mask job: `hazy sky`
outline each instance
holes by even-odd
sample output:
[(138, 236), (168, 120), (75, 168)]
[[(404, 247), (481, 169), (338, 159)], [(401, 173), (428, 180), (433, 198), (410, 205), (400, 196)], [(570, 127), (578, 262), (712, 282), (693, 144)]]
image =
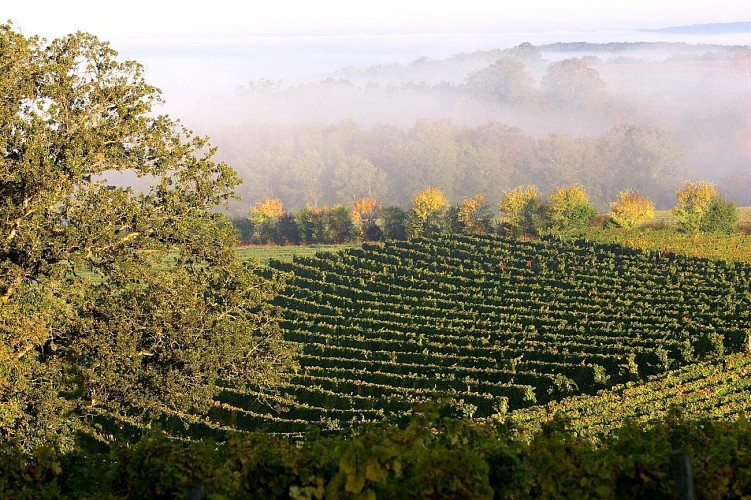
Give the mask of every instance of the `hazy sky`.
[(503, 2), (496, 0), (463, 0), (448, 2), (433, 0), (380, 0), (369, 2), (346, 0), (273, 0), (242, 2), (236, 0), (184, 1), (135, 0), (113, 3), (98, 0), (48, 1), (6, 1), (2, 8), (3, 18), (14, 20), (24, 31), (53, 36), (76, 30), (89, 31), (108, 39), (126, 37), (252, 35), (262, 33), (314, 32), (321, 29), (354, 30), (391, 29), (396, 30), (441, 29), (466, 23), (481, 24), (493, 29), (523, 31), (558, 29), (597, 30), (629, 29), (712, 22), (745, 21), (751, 18), (748, 2), (744, 0), (681, 0), (621, 0), (617, 3), (600, 0), (524, 0), (516, 2)]
[[(716, 22), (751, 21), (748, 0), (620, 0), (616, 3), (602, 0), (524, 0), (507, 2), (496, 0), (460, 0), (443, 2), (436, 0), (379, 0), (364, 2), (353, 0), (269, 0), (257, 1), (223, 0), (193, 1), (131, 0), (127, 2), (109, 2), (98, 0), (5, 1), (1, 9), (3, 20), (10, 20), (25, 34), (52, 38), (80, 30), (92, 33), (111, 44), (124, 57), (144, 63), (149, 82), (163, 89), (169, 112), (181, 114), (202, 96), (219, 94), (263, 78), (290, 82), (316, 79), (345, 66), (366, 66), (383, 63), (408, 63), (422, 56), (440, 58), (480, 49), (505, 48), (527, 41), (538, 44), (560, 41), (638, 41), (630, 34), (610, 34), (614, 31)], [(609, 33), (600, 37), (586, 35), (594, 31)]]

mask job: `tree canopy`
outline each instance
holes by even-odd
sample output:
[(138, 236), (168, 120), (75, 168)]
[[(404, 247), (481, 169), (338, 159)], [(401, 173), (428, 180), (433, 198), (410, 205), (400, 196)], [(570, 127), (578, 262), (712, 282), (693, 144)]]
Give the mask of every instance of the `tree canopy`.
[(617, 226), (630, 229), (635, 227), (654, 218), (655, 214), (655, 208), (652, 202), (634, 190), (628, 189), (620, 193), (617, 200), (611, 203), (610, 218)]
[(528, 185), (524, 186), (519, 186), (506, 192), (498, 205), (503, 216), (503, 220), (511, 229), (514, 234), (535, 234), (542, 225), (543, 211), (543, 203), (540, 197), (538, 188), (534, 185)]
[[(276, 286), (260, 278), (234, 255), (234, 232), (213, 209), (231, 199), (239, 178), (228, 165), (212, 161), (214, 151), (205, 138), (197, 137), (174, 120), (154, 111), (161, 102), (159, 90), (145, 82), (142, 65), (132, 61), (120, 61), (111, 46), (88, 34), (78, 33), (51, 41), (23, 35), (11, 25), (0, 25), (0, 227), (0, 435), (28, 446), (65, 437), (90, 414), (102, 411), (147, 418), (164, 413), (205, 409), (214, 395), (218, 378), (272, 384), (292, 362), (294, 351), (284, 346), (264, 299)], [(116, 177), (137, 178), (145, 187), (137, 190), (111, 181)]]
[(413, 231), (414, 235), (427, 234), (439, 230), (441, 225), (441, 219), (445, 212), (449, 207), (449, 202), (442, 190), (436, 187), (429, 187), (415, 194), (413, 198), (411, 215), (413, 220)]
[(550, 195), (547, 205), (547, 209), (549, 222), (554, 230), (566, 230), (585, 227), (591, 224), (592, 220), (596, 217), (597, 213), (596, 209), (590, 202), (585, 189), (581, 185), (575, 184), (567, 188), (563, 187), (556, 188)]

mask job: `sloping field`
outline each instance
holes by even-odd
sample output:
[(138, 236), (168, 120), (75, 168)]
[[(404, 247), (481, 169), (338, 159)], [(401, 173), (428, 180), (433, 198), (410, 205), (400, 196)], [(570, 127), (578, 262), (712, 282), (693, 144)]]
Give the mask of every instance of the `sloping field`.
[(652, 378), (648, 381), (621, 385), (593, 396), (578, 396), (510, 413), (510, 419), (527, 432), (534, 432), (556, 415), (568, 417), (570, 427), (582, 435), (593, 437), (605, 436), (617, 430), (628, 419), (649, 424), (664, 418), (673, 407), (680, 408), (688, 418), (724, 419), (736, 417), (743, 413), (748, 416), (751, 412), (751, 357), (747, 352), (728, 356), (720, 360), (693, 364)]
[(441, 236), (407, 242), (396, 242), (296, 259), (293, 263), (271, 262), (276, 271), (292, 272), (288, 285), (277, 301), (283, 312), (282, 325), (286, 338), (302, 344), (301, 369), (278, 396), (261, 398), (253, 388), (225, 388), (211, 417), (219, 424), (241, 429), (265, 428), (276, 432), (300, 433), (312, 424), (335, 430), (353, 423), (409, 414), (417, 403), (450, 397), (458, 414), (487, 417), (580, 394), (592, 394), (617, 384), (640, 380), (706, 359), (746, 349), (751, 323), (751, 266), (744, 263), (729, 263), (587, 242), (524, 242), (489, 236)]
[(691, 257), (700, 257), (731, 262), (751, 262), (751, 235), (738, 233), (728, 235), (711, 233), (702, 233), (694, 234), (682, 233), (676, 230), (657, 230), (642, 228), (631, 230), (626, 230), (619, 228), (589, 228), (581, 232), (581, 237), (594, 241), (611, 244), (619, 244), (629, 247), (662, 252), (668, 252)]

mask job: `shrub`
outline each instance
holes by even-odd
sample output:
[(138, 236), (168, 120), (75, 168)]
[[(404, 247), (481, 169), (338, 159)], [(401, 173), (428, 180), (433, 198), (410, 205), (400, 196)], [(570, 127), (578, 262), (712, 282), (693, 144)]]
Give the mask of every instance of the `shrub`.
[(736, 205), (732, 201), (724, 199), (718, 196), (712, 200), (701, 221), (700, 230), (704, 232), (731, 234), (738, 230), (739, 219)]
[(230, 218), (230, 221), (237, 236), (239, 241), (244, 244), (248, 244), (252, 243), (254, 230), (253, 224), (248, 217), (242, 216), (238, 216)]

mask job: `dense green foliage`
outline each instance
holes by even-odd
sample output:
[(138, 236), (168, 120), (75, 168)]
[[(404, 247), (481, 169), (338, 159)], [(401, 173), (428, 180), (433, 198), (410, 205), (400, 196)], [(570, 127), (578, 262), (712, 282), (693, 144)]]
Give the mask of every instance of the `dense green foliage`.
[(603, 391), (593, 396), (578, 396), (514, 412), (509, 416), (513, 422), (528, 431), (536, 431), (557, 415), (564, 415), (569, 420), (571, 429), (584, 436), (599, 437), (612, 433), (627, 421), (632, 420), (652, 425), (667, 416), (673, 407), (680, 407), (689, 415), (718, 420), (735, 418), (740, 415), (751, 414), (751, 357), (748, 353), (729, 355), (719, 360), (694, 364), (653, 377), (648, 382), (633, 382)]
[[(73, 430), (102, 408), (135, 418), (204, 408), (212, 402), (218, 378), (270, 384), (280, 379), (280, 372), (291, 364), (293, 351), (280, 337), (267, 303), (277, 284), (262, 279), (236, 258), (234, 233), (214, 209), (231, 199), (239, 178), (227, 165), (212, 161), (213, 152), (205, 139), (194, 136), (177, 122), (154, 113), (154, 105), (161, 103), (159, 91), (145, 82), (141, 65), (131, 61), (120, 62), (109, 45), (81, 32), (49, 42), (20, 34), (10, 25), (0, 26), (0, 86), (3, 98), (0, 107), (0, 377), (0, 439), (11, 439), (28, 448), (44, 443), (69, 444)], [(123, 174), (149, 181), (143, 191), (110, 185), (107, 179)]]
[(513, 427), (419, 416), (402, 428), (389, 423), (363, 427), (349, 437), (309, 435), (299, 447), (279, 437), (262, 433), (235, 436), (218, 445), (210, 441), (187, 442), (171, 441), (159, 432), (144, 436), (134, 447), (118, 447), (109, 453), (81, 453), (62, 455), (41, 447), (30, 456), (7, 444), (0, 445), (0, 495), (13, 498), (63, 497), (154, 498), (194, 497), (265, 498), (587, 498), (673, 498), (677, 489), (671, 466), (671, 450), (684, 450), (690, 461), (697, 498), (738, 498), (751, 492), (751, 427), (746, 419), (723, 422), (689, 420), (672, 411), (666, 418), (645, 431), (638, 423), (629, 421), (596, 444), (568, 429), (566, 420), (554, 420), (532, 435), (519, 435)]
[(415, 404), (442, 396), (450, 397), (454, 414), (477, 417), (502, 416), (506, 411), (557, 400), (567, 395), (593, 393), (619, 383), (637, 380), (700, 360), (746, 349), (749, 316), (747, 288), (751, 273), (749, 266), (585, 242), (538, 241), (524, 242), (489, 236), (437, 236), (408, 242), (394, 242), (271, 264), (277, 269), (294, 273), (275, 302), (282, 308), (282, 327), (286, 340), (301, 344), (300, 369), (281, 390), (281, 394), (259, 402), (257, 389), (234, 386), (225, 387), (209, 415), (215, 424), (250, 430), (262, 427), (281, 433), (302, 433), (310, 424), (336, 430), (360, 422), (410, 414)]
[(710, 204), (706, 213), (703, 218), (701, 226), (701, 230), (705, 232), (714, 233), (730, 234), (734, 233), (738, 230), (739, 220), (739, 216), (737, 208), (734, 202), (719, 197), (715, 197)]

